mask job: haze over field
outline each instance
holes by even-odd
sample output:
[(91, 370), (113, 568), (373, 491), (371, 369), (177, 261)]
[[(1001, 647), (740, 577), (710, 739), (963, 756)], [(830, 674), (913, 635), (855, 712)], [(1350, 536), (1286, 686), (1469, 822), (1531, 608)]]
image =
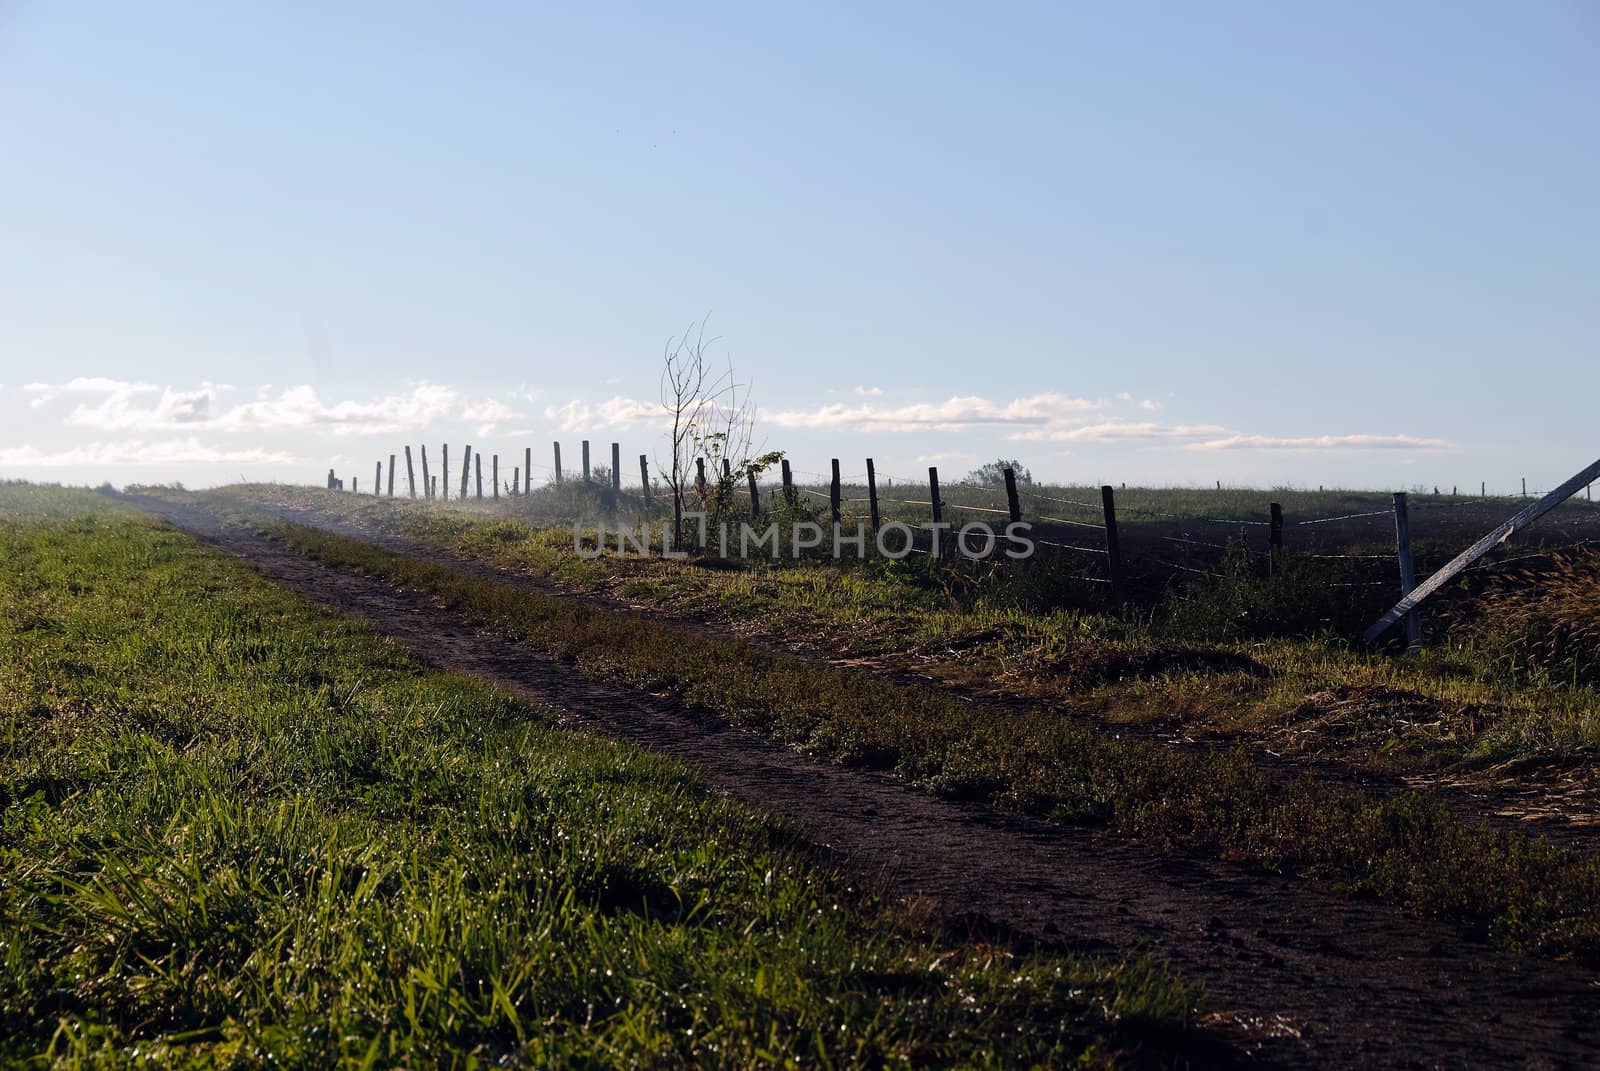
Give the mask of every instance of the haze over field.
[(405, 442), (466, 443), (547, 462), (550, 439), (623, 441), (625, 457), (660, 448), (656, 387), (663, 341), (709, 310), (719, 346), (754, 383), (761, 433), (802, 471), (872, 454), (890, 475), (1018, 456), (1043, 480), (1477, 486), (1546, 488), (1594, 457), (1600, 173), (1600, 15), (1587, 3), (1343, 5), (1338, 8), (1022, 5), (1001, 13), (944, 5), (835, 5), (783, 13), (729, 4), (538, 10), (501, 2), (447, 15), (427, 5), (210, 11), (190, 5), (8, 5), (0, 16), (0, 156), (17, 163), (0, 174), (0, 475), (81, 482), (319, 480), (331, 464), (362, 477)]

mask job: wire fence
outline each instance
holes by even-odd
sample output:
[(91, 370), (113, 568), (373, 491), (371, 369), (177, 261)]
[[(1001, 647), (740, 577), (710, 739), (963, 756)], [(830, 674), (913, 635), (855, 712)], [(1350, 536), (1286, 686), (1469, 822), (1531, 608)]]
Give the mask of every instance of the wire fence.
[[(1287, 516), (1281, 503), (1218, 486), (1215, 501), (1200, 502), (1211, 490), (1123, 493), (1103, 485), (1097, 502), (1091, 489), (1034, 485), (1007, 470), (1005, 484), (959, 480), (941, 483), (934, 467), (923, 477), (877, 471), (869, 460), (865, 471), (844, 473), (836, 460), (828, 472), (783, 467), (783, 482), (736, 474), (702, 460), (673, 470), (671, 482), (705, 501), (706, 488), (712, 488), (717, 508), (753, 516), (776, 508), (825, 508), (838, 519), (936, 528), (924, 546), (907, 547), (917, 555), (966, 554), (960, 533), (976, 524), (1005, 529), (1002, 546), (1030, 545), (1064, 579), (1115, 587), (1131, 580), (1222, 577), (1246, 564), (1271, 576), (1297, 563), (1323, 563), (1328, 587), (1358, 589), (1399, 588), (1402, 522), (1397, 505), (1364, 509), (1357, 494), (1331, 491), (1313, 506), (1311, 492), (1290, 492), (1282, 497), (1314, 515)], [(550, 466), (533, 460), (531, 448), (500, 455), (467, 447), (439, 450), (433, 476), (426, 448), (420, 454), (423, 496), (453, 500), (530, 494), (535, 471), (554, 484), (602, 481), (616, 494), (624, 491), (619, 443), (593, 460), (585, 440), (578, 471), (563, 467), (559, 443)], [(1505, 504), (1506, 495), (1489, 500), (1485, 483), (1477, 496), (1417, 495), (1408, 512), (1466, 519), (1413, 525), (1410, 540), (1426, 536), (1423, 567), (1432, 567), (1453, 539), (1456, 546)], [(1507, 539), (1495, 553), (1462, 570), (1467, 575), (1487, 573), (1600, 546), (1600, 510), (1589, 509), (1596, 535), (1551, 546)], [(650, 458), (640, 455), (634, 494), (646, 504), (663, 490), (660, 472), (652, 478)], [(397, 454), (374, 471), (373, 492), (395, 494)], [(418, 498), (409, 446), (402, 486)], [(1524, 485), (1512, 499), (1527, 501), (1541, 494)], [(343, 489), (345, 482), (329, 470), (329, 488)], [(1592, 504), (1591, 489), (1584, 487), (1579, 504)], [(1025, 523), (1027, 532), (1013, 537), (1010, 525)], [(488, 470), (490, 495), (483, 494), (484, 469)]]

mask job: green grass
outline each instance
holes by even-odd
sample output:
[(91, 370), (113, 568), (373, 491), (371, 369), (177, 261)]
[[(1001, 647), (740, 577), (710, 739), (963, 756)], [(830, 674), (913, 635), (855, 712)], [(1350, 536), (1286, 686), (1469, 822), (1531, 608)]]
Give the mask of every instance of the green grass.
[[(928, 675), (950, 684), (1062, 703), (1114, 722), (1157, 720), (1193, 734), (1239, 739), (1282, 753), (1306, 753), (1396, 773), (1523, 778), (1530, 763), (1546, 763), (1589, 785), (1600, 746), (1600, 685), (1571, 672), (1508, 672), (1509, 658), (1479, 630), (1459, 628), (1420, 659), (1373, 656), (1343, 637), (1358, 631), (1387, 604), (1385, 593), (1343, 586), (1345, 562), (1294, 562), (1288, 573), (1269, 580), (1239, 562), (1220, 578), (1178, 588), (1156, 606), (1124, 614), (1040, 568), (930, 567), (924, 558), (901, 562), (749, 564), (741, 568), (712, 570), (675, 562), (606, 556), (586, 561), (573, 553), (570, 527), (543, 526), (497, 513), (292, 489), (259, 487), (212, 493), (204, 499), (214, 508), (249, 510), (257, 500), (318, 509), (355, 525), (556, 580), (576, 590), (607, 593), (683, 616), (723, 623), (777, 645), (803, 639), (836, 655)], [(1373, 508), (1380, 495), (1304, 492), (1306, 512)], [(1151, 500), (1175, 510), (1197, 510), (1218, 491), (1148, 491)], [(1266, 492), (1225, 492), (1209, 511), (1226, 513), (1237, 495)]]
[(772, 819), (704, 792), (689, 771), (657, 756), (552, 725), (551, 714), (466, 679), (425, 671), (399, 646), (269, 585), (245, 567), (101, 498), (44, 489), (0, 487), (0, 956), (0, 1061), (23, 1066), (689, 1066), (1100, 1066), (1170, 1055), (1184, 1043), (1195, 995), (1148, 962), (1033, 955), (952, 940), (808, 860)]
[(887, 768), (938, 793), (976, 800), (1326, 878), (1347, 888), (1450, 919), (1512, 947), (1600, 958), (1600, 859), (1463, 822), (1435, 798), (1412, 792), (1382, 803), (1308, 778), (1289, 783), (1267, 776), (1238, 752), (1183, 753), (1155, 743), (1124, 739), (1060, 713), (978, 707), (940, 688), (897, 685), (881, 677), (668, 623), (497, 583), (316, 529), (262, 519), (263, 527), (302, 553), (431, 593), (443, 604), (578, 664), (585, 672), (679, 695), (733, 720), (846, 762)]

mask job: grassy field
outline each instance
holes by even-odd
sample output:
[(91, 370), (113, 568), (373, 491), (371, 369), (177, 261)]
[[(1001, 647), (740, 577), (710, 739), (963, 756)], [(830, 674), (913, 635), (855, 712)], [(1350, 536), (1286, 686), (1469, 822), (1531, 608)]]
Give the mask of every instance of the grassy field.
[(550, 714), (466, 680), (423, 670), (397, 645), (272, 587), (246, 568), (136, 514), (87, 493), (0, 487), (0, 805), (0, 1061), (21, 1066), (633, 1066), (1110, 1065), (1163, 1059), (1183, 1046), (1196, 995), (1148, 962), (1029, 956), (945, 937), (805, 859), (770, 819), (705, 793), (682, 767), (624, 746), (552, 726)]
[(873, 674), (659, 621), (501, 584), (344, 537), (256, 515), (255, 523), (303, 553), (434, 594), (446, 605), (577, 665), (587, 672), (678, 695), (731, 719), (849, 763), (886, 768), (935, 791), (1330, 879), (1342, 886), (1447, 918), (1515, 947), (1592, 958), (1600, 952), (1600, 860), (1513, 834), (1495, 832), (1464, 822), (1437, 799), (1415, 792), (1377, 803), (1353, 791), (1310, 779), (1287, 782), (1260, 772), (1242, 753), (1180, 751), (1154, 742), (1121, 739), (1090, 723), (1051, 710), (978, 708), (940, 687), (900, 685)]
[[(1595, 757), (1600, 748), (1600, 684), (1585, 668), (1600, 663), (1600, 640), (1587, 640), (1596, 630), (1573, 626), (1538, 631), (1541, 605), (1579, 607), (1596, 558), (1572, 557), (1530, 586), (1525, 575), (1482, 576), (1466, 594), (1443, 601), (1453, 626), (1421, 659), (1370, 655), (1351, 638), (1387, 604), (1388, 591), (1343, 585), (1342, 560), (1297, 562), (1268, 581), (1249, 560), (1224, 561), (1215, 571), (1129, 613), (1044, 568), (934, 565), (915, 558), (900, 562), (747, 562), (730, 569), (608, 555), (587, 561), (572, 552), (572, 529), (491, 512), (283, 488), (248, 488), (208, 494), (212, 505), (248, 510), (257, 502), (315, 508), (359, 527), (405, 538), (688, 618), (717, 622), (776, 644), (807, 643), (846, 660), (914, 673), (975, 690), (1018, 695), (1122, 723), (1147, 722), (1175, 732), (1258, 744), (1279, 754), (1314, 757), (1394, 773), (1472, 778), (1544, 778), (1584, 792), (1596, 789)], [(1344, 493), (1316, 504), (1323, 509), (1360, 510), (1376, 502)], [(1530, 631), (1564, 638), (1560, 645), (1527, 646)], [(1518, 605), (1520, 627), (1508, 628), (1504, 607)], [(1487, 600), (1501, 607), (1493, 615), (1475, 612)]]

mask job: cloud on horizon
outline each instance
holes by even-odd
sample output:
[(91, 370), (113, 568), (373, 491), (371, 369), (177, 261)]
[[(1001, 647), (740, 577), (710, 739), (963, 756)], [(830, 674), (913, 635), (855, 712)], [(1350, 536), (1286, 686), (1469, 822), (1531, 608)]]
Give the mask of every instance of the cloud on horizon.
[(36, 409), (65, 396), (98, 395), (98, 400), (78, 402), (63, 419), (66, 425), (106, 431), (263, 432), (323, 432), (338, 436), (380, 435), (419, 430), (452, 416), (479, 424), (479, 434), (489, 434), (499, 422), (522, 415), (496, 399), (466, 402), (455, 388), (424, 381), (409, 385), (406, 390), (363, 401), (349, 399), (326, 403), (311, 385), (287, 386), (273, 395), (268, 387), (259, 388), (256, 400), (227, 405), (222, 396), (233, 390), (232, 386), (207, 382), (189, 390), (97, 377), (79, 377), (60, 384), (32, 383), (23, 388), (34, 396), (29, 404)]
[(256, 448), (228, 450), (203, 443), (194, 438), (149, 443), (141, 440), (104, 441), (82, 444), (56, 451), (46, 451), (33, 446), (0, 448), (0, 466), (51, 468), (96, 467), (126, 467), (189, 464), (274, 465), (297, 465), (306, 463), (304, 459), (284, 451), (272, 451)]
[(1224, 437), (1189, 444), (1184, 448), (1192, 450), (1223, 450), (1246, 449), (1282, 450), (1439, 450), (1451, 448), (1454, 444), (1442, 439), (1416, 437), (1402, 434), (1390, 435), (1365, 434), (1329, 435), (1298, 437), (1276, 437), (1259, 435), (1231, 434)]

